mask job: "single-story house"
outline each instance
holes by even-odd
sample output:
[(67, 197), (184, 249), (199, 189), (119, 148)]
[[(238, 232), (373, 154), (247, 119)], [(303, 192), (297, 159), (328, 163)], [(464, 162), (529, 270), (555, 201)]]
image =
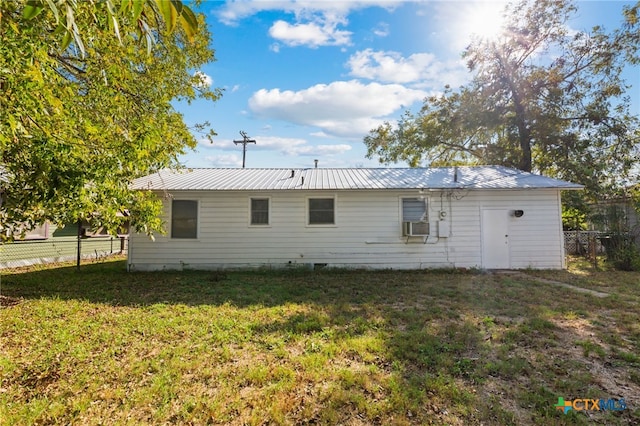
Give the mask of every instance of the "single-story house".
[(561, 216), (561, 191), (582, 189), (581, 185), (500, 166), (472, 167), (416, 168), (207, 169), (166, 170), (134, 181), (134, 189), (156, 191), (163, 199), (167, 234), (153, 239), (141, 234), (131, 233), (128, 255), (128, 270), (211, 269), (266, 267), (329, 267), (409, 269), (449, 267), (499, 269), (514, 268), (565, 269), (564, 244)]

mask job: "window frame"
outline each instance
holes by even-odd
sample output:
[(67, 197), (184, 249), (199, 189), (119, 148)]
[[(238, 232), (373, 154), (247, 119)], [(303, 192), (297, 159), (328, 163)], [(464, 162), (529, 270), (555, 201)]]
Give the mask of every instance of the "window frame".
[[(271, 227), (272, 211), (271, 196), (250, 196), (248, 200), (248, 226), (253, 227), (260, 228)], [(253, 200), (266, 200), (268, 204), (267, 205), (267, 223), (253, 223)]]
[[(173, 240), (198, 240), (200, 236), (200, 220), (201, 216), (200, 207), (200, 200), (191, 198), (175, 198), (171, 200), (170, 211), (170, 238)], [(196, 203), (195, 214), (196, 212), (195, 222), (196, 220), (195, 229), (195, 237), (174, 236), (174, 202), (182, 202), (192, 202)]]
[[(305, 217), (307, 227), (338, 227), (338, 216), (337, 197), (334, 193), (330, 195), (317, 195), (309, 196), (305, 197), (305, 211), (306, 219)], [(333, 200), (333, 223), (311, 223), (311, 200), (324, 200), (329, 199)]]
[(49, 222), (45, 222), (42, 224), (37, 226), (33, 229), (29, 231), (25, 232), (24, 238), (20, 238), (20, 232), (14, 234), (15, 242), (24, 241), (30, 241), (45, 240), (49, 239), (50, 235), (49, 226)]

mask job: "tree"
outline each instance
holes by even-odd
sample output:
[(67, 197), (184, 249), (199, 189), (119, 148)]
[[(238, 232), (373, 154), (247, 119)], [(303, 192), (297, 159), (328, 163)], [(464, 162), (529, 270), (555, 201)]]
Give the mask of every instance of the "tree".
[[(164, 28), (167, 33), (173, 32), (179, 22), (191, 42), (197, 32), (198, 24), (195, 14), (179, 0), (155, 0), (151, 1), (143, 0), (121, 0), (119, 10), (112, 0), (83, 0), (90, 5), (92, 14), (95, 18), (92, 24), (101, 24), (95, 15), (104, 14), (109, 29), (113, 31), (116, 37), (121, 41), (120, 26), (120, 15), (127, 14), (136, 25), (136, 34), (138, 39), (145, 42), (149, 52), (154, 42), (154, 32), (160, 25), (158, 18), (164, 18)], [(84, 44), (75, 18), (77, 3), (73, 0), (59, 0), (55, 2), (48, 0), (26, 0), (22, 13), (24, 20), (31, 20), (39, 16), (47, 7), (55, 18), (56, 32), (62, 35), (61, 49), (65, 49), (73, 42), (84, 56)]]
[(422, 108), (416, 115), (408, 112), (395, 124), (385, 123), (365, 137), (369, 158), (376, 156), (383, 162), (407, 161), (413, 167), (424, 160), (432, 165), (469, 164), (501, 164), (582, 183), (591, 196), (609, 189), (629, 179), (629, 174), (638, 159), (639, 119), (630, 113), (630, 101), (626, 92), (629, 87), (620, 75), (629, 58), (636, 58), (639, 45), (637, 11), (640, 4), (625, 10), (625, 26), (609, 34), (601, 27), (594, 27), (591, 32), (570, 33), (567, 23), (577, 8), (569, 1), (543, 0), (529, 1), (525, 0), (505, 8), (506, 23), (498, 39), (474, 39), (463, 54), (472, 77), (470, 83), (455, 90), (447, 86), (443, 93), (426, 99)]
[[(58, 30), (62, 13), (46, 7), (39, 11), (35, 20), (27, 8), (35, 2), (0, 2), (0, 175), (6, 180), (0, 213), (0, 221), (5, 237), (45, 221), (62, 224), (84, 220), (115, 232), (122, 219), (122, 212), (129, 210), (135, 230), (151, 233), (162, 229), (159, 214), (161, 203), (153, 194), (130, 191), (129, 186), (133, 179), (167, 167), (177, 166), (177, 156), (196, 144), (194, 136), (172, 104), (173, 100), (218, 99), (220, 90), (203, 86), (200, 74), (194, 71), (215, 57), (209, 45), (210, 37), (202, 16), (195, 16), (197, 25), (176, 26), (170, 31), (155, 3), (131, 0), (131, 7), (100, 13), (107, 2), (55, 2), (58, 7), (74, 5), (74, 10), (66, 9), (65, 23), (72, 14), (74, 34), (70, 40)], [(120, 37), (114, 31), (113, 18), (117, 18)], [(152, 37), (143, 50), (138, 44), (148, 37)], [(82, 38), (82, 50), (77, 38)]]

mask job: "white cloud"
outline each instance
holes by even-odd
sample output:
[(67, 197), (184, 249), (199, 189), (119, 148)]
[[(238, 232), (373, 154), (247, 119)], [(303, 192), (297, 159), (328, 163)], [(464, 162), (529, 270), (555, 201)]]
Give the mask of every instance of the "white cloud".
[[(382, 124), (386, 119), (382, 117), (362, 117), (349, 120), (345, 120), (338, 118), (331, 120), (318, 121), (315, 125), (319, 127), (332, 136), (348, 138), (361, 139), (373, 129)], [(394, 120), (398, 117), (391, 117), (390, 120)]]
[(307, 144), (307, 140), (300, 138), (289, 138), (273, 136), (261, 136), (254, 138), (257, 140), (256, 149), (263, 150), (276, 151), (280, 153), (285, 154), (296, 151)]
[(290, 24), (284, 21), (280, 20), (275, 22), (269, 30), (269, 35), (275, 39), (289, 46), (297, 46), (304, 45), (315, 48), (316, 47), (330, 45), (341, 45), (350, 44), (350, 40), (351, 32), (337, 29), (338, 22), (315, 22)]
[[(247, 146), (249, 151), (274, 151), (286, 156), (298, 156), (296, 155), (309, 156), (313, 155), (320, 156), (329, 156), (342, 154), (352, 149), (351, 145), (345, 144), (335, 144), (313, 145), (309, 144), (305, 139), (299, 138), (291, 138), (272, 136), (257, 136), (252, 138), (256, 140), (256, 144)], [(235, 145), (231, 139), (224, 139), (216, 140), (212, 143), (205, 139), (199, 141), (199, 146), (204, 149), (222, 151), (240, 151), (241, 147)], [(237, 154), (221, 154), (214, 156), (207, 156), (206, 159), (211, 162), (215, 162), (216, 165), (232, 165), (236, 166), (241, 163), (241, 155)]]
[[(332, 45), (351, 45), (351, 32), (341, 28), (348, 24), (347, 17), (352, 11), (372, 7), (381, 7), (389, 10), (394, 8), (400, 3), (396, 1), (382, 0), (372, 1), (311, 1), (307, 0), (299, 1), (236, 1), (228, 2), (216, 12), (220, 21), (227, 25), (236, 25), (239, 20), (266, 11), (282, 11), (293, 15), (293, 22), (278, 20), (272, 25), (269, 31), (270, 36), (288, 46), (305, 46), (314, 47)], [(270, 47), (274, 52), (278, 52), (280, 47), (277, 43)]]
[(282, 120), (297, 124), (318, 127), (320, 131), (330, 135), (357, 138), (367, 133), (384, 119), (400, 109), (407, 108), (415, 102), (423, 99), (428, 93), (421, 90), (412, 89), (396, 84), (385, 85), (377, 83), (364, 84), (356, 80), (334, 82), (330, 84), (319, 84), (303, 90), (297, 91), (274, 89), (262, 89), (254, 93), (249, 100), (249, 106), (252, 112), (260, 117)]
[(212, 167), (240, 167), (242, 164), (242, 159), (241, 155), (231, 154), (222, 154), (218, 155), (208, 156), (204, 158), (210, 165)]
[(371, 49), (355, 52), (349, 59), (347, 65), (350, 69), (351, 76), (393, 83), (418, 83), (422, 87), (429, 87), (438, 90), (446, 84), (456, 86), (464, 82), (468, 77), (463, 61), (441, 62), (432, 53), (419, 53), (413, 54), (406, 58), (399, 53), (391, 51), (375, 51)]
[(205, 89), (210, 87), (213, 83), (213, 81), (212, 77), (201, 71), (197, 71), (192, 75), (200, 81), (194, 85), (194, 87), (199, 88)]
[(300, 21), (314, 14), (347, 16), (350, 12), (370, 7), (379, 7), (391, 10), (398, 6), (402, 2), (390, 0), (341, 1), (295, 0), (276, 0), (248, 1), (237, 0), (235, 1), (226, 2), (224, 6), (215, 12), (221, 22), (227, 25), (235, 25), (238, 21), (261, 12), (270, 11), (282, 11), (293, 14)]
[(217, 138), (212, 141), (208, 139), (200, 139), (198, 142), (198, 147), (206, 149), (217, 149), (224, 150), (231, 149), (234, 145), (232, 140), (226, 139), (217, 139)]
[(390, 33), (390, 29), (388, 24), (383, 22), (380, 22), (373, 30), (373, 32), (376, 36), (381, 37), (385, 37), (389, 35)]
[[(280, 150), (280, 148), (286, 145), (298, 145), (306, 143), (306, 141), (302, 139), (292, 139), (268, 137), (260, 137), (258, 138), (251, 135), (249, 136), (256, 141), (256, 145), (248, 145), (248, 149), (253, 150)], [(233, 140), (224, 138), (226, 139), (216, 139), (212, 142), (207, 139), (201, 139), (198, 144), (199, 148), (228, 151), (242, 150), (241, 146), (235, 144)], [(238, 140), (242, 140), (239, 137)]]
[(338, 144), (310, 145), (305, 139), (297, 138), (288, 138), (268, 136), (257, 137), (259, 143), (255, 146), (261, 150), (268, 150), (277, 151), (281, 154), (295, 156), (302, 155), (306, 156), (315, 155), (322, 156), (343, 154), (353, 148), (347, 144)]
[(394, 52), (374, 51), (371, 48), (366, 50), (357, 52), (350, 57), (347, 63), (351, 70), (349, 74), (358, 77), (387, 82), (403, 83), (414, 82), (420, 79), (424, 74), (428, 74), (438, 62), (433, 54), (425, 53), (414, 54), (405, 59), (398, 53)]
[(320, 145), (312, 146), (312, 145), (301, 147), (296, 151), (295, 150), (295, 155), (314, 156), (330, 156), (343, 154), (348, 151), (352, 149), (351, 145), (345, 144), (328, 144), (326, 145)]

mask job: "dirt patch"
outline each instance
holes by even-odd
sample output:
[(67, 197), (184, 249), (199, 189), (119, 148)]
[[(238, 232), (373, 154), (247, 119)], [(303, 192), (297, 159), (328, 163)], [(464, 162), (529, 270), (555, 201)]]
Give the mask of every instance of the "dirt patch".
[(0, 295), (0, 307), (8, 307), (16, 305), (23, 302), (23, 299), (19, 298), (15, 298), (7, 296)]
[[(607, 325), (602, 325), (583, 317), (553, 317), (548, 319), (554, 326), (542, 331), (553, 343), (542, 347), (534, 342), (539, 340), (532, 331), (527, 341), (535, 343), (518, 342), (516, 346), (509, 349), (508, 355), (500, 353), (499, 346), (506, 343), (500, 337), (493, 343), (487, 342), (492, 348), (482, 362), (503, 365), (513, 359), (524, 360), (520, 370), (498, 369), (487, 376), (484, 382), (478, 389), (481, 398), (488, 402), (489, 413), (484, 416), (496, 415), (495, 423), (537, 424), (532, 412), (533, 405), (546, 406), (553, 413), (554, 398), (562, 396), (567, 400), (586, 398), (624, 400), (628, 408), (640, 406), (640, 384), (633, 380), (634, 365), (620, 360), (616, 355), (618, 349), (633, 353), (633, 345), (612, 345), (607, 339), (607, 329), (616, 326), (614, 318), (607, 316), (607, 311), (599, 311), (599, 318)], [(610, 421), (609, 413), (594, 411), (583, 411), (584, 415), (591, 421), (601, 423)], [(638, 424), (632, 408), (621, 412), (617, 418), (618, 424)], [(500, 328), (508, 324), (507, 329), (514, 330), (514, 325), (521, 324), (524, 318), (495, 318), (496, 327)], [(544, 396), (536, 390), (564, 388), (567, 384), (571, 390), (551, 396)], [(500, 409), (505, 411), (504, 417), (500, 417)]]
[[(588, 370), (593, 377), (593, 381), (603, 390), (602, 398), (624, 398), (628, 406), (637, 407), (640, 402), (640, 386), (629, 380), (630, 372), (628, 367), (620, 366), (609, 354), (609, 345), (601, 340), (598, 336), (597, 330), (585, 319), (564, 319), (552, 321), (558, 326), (557, 334), (564, 355), (580, 361)], [(577, 343), (577, 340), (590, 342), (603, 349), (606, 355), (602, 356), (594, 351), (588, 351)]]

